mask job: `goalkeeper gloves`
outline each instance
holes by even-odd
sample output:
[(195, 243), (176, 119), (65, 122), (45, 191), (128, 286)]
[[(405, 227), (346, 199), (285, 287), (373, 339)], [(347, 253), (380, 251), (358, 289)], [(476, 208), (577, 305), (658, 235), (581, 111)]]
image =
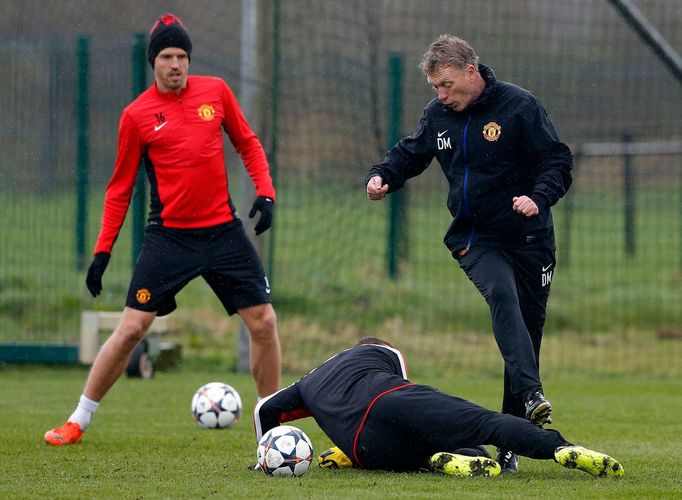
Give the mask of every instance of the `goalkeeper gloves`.
[(258, 196), (254, 202), (248, 215), (250, 219), (255, 217), (257, 211), (262, 212), (259, 220), (255, 227), (255, 231), (256, 235), (259, 235), (271, 227), (273, 218), (274, 202), (272, 199), (264, 196)]
[(321, 468), (329, 468), (331, 469), (348, 468), (354, 467), (351, 461), (338, 447), (333, 447), (323, 452), (322, 452), (318, 458), (318, 466)]
[(86, 280), (86, 286), (94, 298), (102, 292), (102, 277), (110, 259), (110, 254), (106, 252), (100, 252), (95, 255), (93, 260), (88, 269)]

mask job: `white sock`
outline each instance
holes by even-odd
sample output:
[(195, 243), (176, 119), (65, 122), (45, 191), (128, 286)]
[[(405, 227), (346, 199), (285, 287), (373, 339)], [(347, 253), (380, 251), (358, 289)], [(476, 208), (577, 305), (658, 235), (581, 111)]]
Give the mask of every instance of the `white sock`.
[(81, 395), (76, 409), (68, 419), (68, 421), (75, 422), (79, 424), (81, 431), (85, 431), (89, 426), (93, 415), (98, 408), (100, 403), (92, 400), (83, 395)]

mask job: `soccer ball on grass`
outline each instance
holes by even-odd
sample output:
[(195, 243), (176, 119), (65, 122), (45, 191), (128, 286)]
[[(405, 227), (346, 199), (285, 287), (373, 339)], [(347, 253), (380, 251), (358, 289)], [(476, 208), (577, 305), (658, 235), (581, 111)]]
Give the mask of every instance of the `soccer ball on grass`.
[(239, 419), (242, 409), (242, 402), (239, 393), (231, 386), (221, 382), (211, 382), (199, 388), (195, 393), (192, 400), (191, 407), (192, 413), (199, 426), (212, 429), (224, 429), (229, 428), (235, 425)]
[(308, 469), (312, 461), (313, 449), (311, 441), (303, 431), (295, 427), (287, 425), (281, 425), (271, 429), (263, 435), (259, 442), (257, 450), (257, 462), (266, 474), (274, 476), (302, 476)]

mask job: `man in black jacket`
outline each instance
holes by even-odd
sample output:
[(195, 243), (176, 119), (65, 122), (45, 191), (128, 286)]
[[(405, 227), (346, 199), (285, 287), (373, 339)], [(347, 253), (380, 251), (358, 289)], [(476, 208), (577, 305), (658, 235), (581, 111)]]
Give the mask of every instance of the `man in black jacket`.
[(542, 429), (525, 419), (491, 411), (459, 397), (449, 395), (429, 386), (411, 383), (407, 378), (406, 364), (400, 352), (382, 339), (367, 337), (362, 339), (353, 347), (334, 356), (290, 386), (262, 399), (254, 408), (254, 427), (258, 441), (269, 430), (285, 422), (311, 416), (336, 446), (321, 455), (321, 466), (351, 467), (397, 471), (415, 471), (428, 469), (456, 476), (494, 476), (500, 474), (500, 465), (489, 457), (483, 445), (490, 444), (536, 459), (553, 459), (565, 467), (579, 469), (598, 477), (622, 477), (623, 469), (617, 461), (608, 455), (571, 444), (556, 430)]
[[(555, 265), (555, 240), (550, 208), (565, 194), (571, 183), (572, 156), (568, 147), (562, 143), (540, 102), (529, 92), (515, 85), (497, 80), (492, 70), (478, 62), (478, 56), (467, 42), (451, 35), (443, 35), (433, 42), (423, 57), (420, 66), (437, 95), (426, 107), (414, 133), (398, 142), (388, 153), (382, 162), (371, 169), (366, 178), (366, 191), (370, 200), (379, 200), (401, 188), (408, 179), (422, 173), (436, 157), (449, 183), (448, 207), (453, 219), (443, 241), (488, 303), (492, 317), (494, 335), (505, 364), (502, 412), (524, 417), (540, 426), (551, 422), (552, 405), (545, 399), (539, 373), (539, 354), (548, 298)], [(499, 449), (498, 457), (504, 472), (516, 472), (519, 458), (505, 449)]]

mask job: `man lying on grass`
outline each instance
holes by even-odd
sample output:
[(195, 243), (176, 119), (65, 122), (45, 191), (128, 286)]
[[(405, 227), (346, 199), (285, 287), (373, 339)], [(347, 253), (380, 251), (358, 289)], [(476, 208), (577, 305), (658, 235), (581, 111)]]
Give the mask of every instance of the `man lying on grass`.
[(582, 470), (598, 477), (621, 477), (624, 471), (619, 462), (607, 455), (568, 442), (558, 431), (539, 427), (525, 419), (492, 411), (461, 398), (449, 395), (431, 387), (410, 382), (407, 378), (405, 362), (400, 352), (381, 339), (368, 337), (360, 340), (355, 346), (336, 355), (290, 386), (260, 401), (253, 412), (257, 440), (270, 429), (282, 423), (311, 416), (336, 446), (319, 457), (321, 467), (353, 467), (394, 471), (432, 470), (456, 476), (495, 476), (500, 474), (500, 465), (489, 456), (483, 445), (493, 445), (533, 459), (553, 459), (564, 467)]

